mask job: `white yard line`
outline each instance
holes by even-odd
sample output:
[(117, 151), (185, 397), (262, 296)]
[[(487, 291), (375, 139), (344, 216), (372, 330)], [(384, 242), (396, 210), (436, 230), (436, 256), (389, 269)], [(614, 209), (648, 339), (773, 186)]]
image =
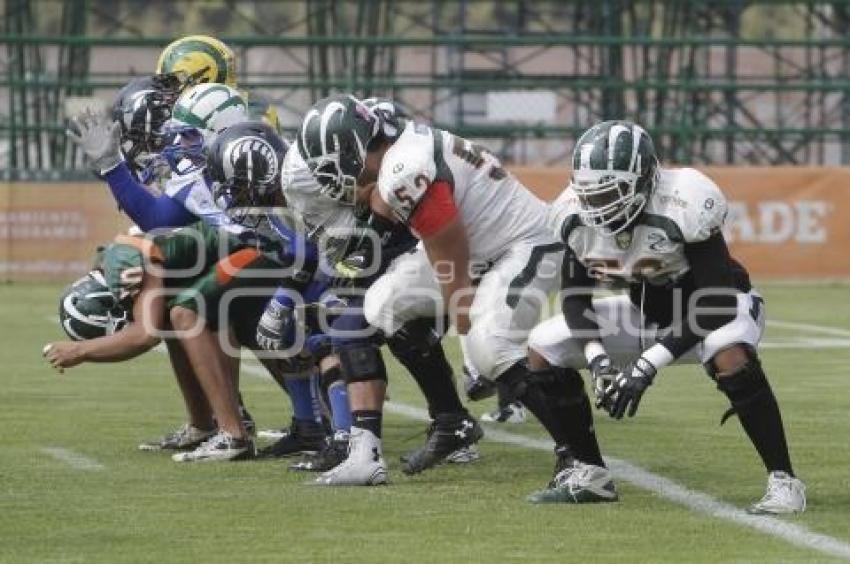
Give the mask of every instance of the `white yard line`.
[(66, 464), (77, 470), (92, 471), (98, 471), (106, 469), (104, 465), (91, 458), (69, 449), (58, 447), (43, 447), (39, 450), (57, 460)]
[[(687, 488), (672, 480), (644, 469), (627, 461), (606, 456), (607, 463), (617, 478), (645, 490), (650, 491), (668, 500), (700, 513), (752, 528), (795, 545), (816, 550), (827, 555), (841, 557), (850, 559), (850, 543), (833, 537), (812, 531), (804, 526), (771, 517), (750, 515), (743, 510), (721, 501), (705, 493)], [(554, 444), (550, 441), (531, 438), (518, 434), (495, 429), (488, 426), (484, 438), (491, 441), (552, 453)], [(426, 410), (396, 402), (386, 402), (385, 411), (422, 421), (431, 421)]]
[[(826, 555), (850, 559), (850, 542), (813, 531), (802, 525), (771, 517), (749, 515), (743, 510), (700, 491), (690, 489), (670, 479), (642, 468), (624, 460), (606, 457), (607, 462), (617, 478), (696, 512), (754, 529), (794, 545), (811, 549)], [(553, 445), (550, 441), (532, 438), (487, 427), (486, 440), (527, 448), (552, 452)], [(66, 449), (56, 448), (44, 448), (41, 450), (78, 469), (99, 470), (105, 468), (95, 461)], [(773, 320), (770, 325), (839, 336), (850, 337), (850, 331), (831, 327)], [(420, 421), (431, 421), (426, 410), (398, 402), (389, 401), (385, 405), (386, 411)], [(253, 364), (243, 363), (242, 370), (252, 376), (271, 379), (264, 368)], [(166, 352), (158, 347), (158, 352)]]
[(776, 320), (767, 320), (767, 325), (779, 328), (795, 329), (798, 330), (850, 338), (850, 330), (823, 325)]
[(815, 338), (803, 337), (795, 339), (782, 339), (762, 341), (759, 345), (759, 349), (833, 349), (850, 348), (850, 338)]
[[(700, 513), (748, 527), (778, 538), (795, 545), (812, 549), (827, 555), (850, 559), (850, 542), (812, 531), (805, 526), (770, 517), (749, 515), (745, 511), (699, 491), (689, 489), (663, 476), (651, 472), (624, 460), (606, 457), (606, 461), (617, 478), (654, 493), (668, 500)], [(549, 452), (554, 449), (551, 441), (531, 438), (518, 434), (495, 429), (487, 426), (485, 439), (496, 442)], [(387, 401), (384, 406), (387, 412), (425, 422), (431, 421), (426, 410), (394, 401)], [(243, 370), (253, 376), (270, 379), (265, 369), (253, 364), (243, 363)]]

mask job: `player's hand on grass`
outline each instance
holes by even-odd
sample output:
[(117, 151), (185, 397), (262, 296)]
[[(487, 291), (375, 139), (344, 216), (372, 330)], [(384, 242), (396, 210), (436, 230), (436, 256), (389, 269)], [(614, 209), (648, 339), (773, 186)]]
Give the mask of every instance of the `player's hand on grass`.
[(634, 416), (637, 410), (644, 392), (652, 383), (657, 371), (654, 365), (641, 356), (637, 361), (625, 367), (622, 371), (607, 388), (602, 399), (603, 405), (608, 404), (607, 410), (612, 417), (619, 419), (628, 411), (629, 418)]
[(59, 373), (63, 373), (65, 368), (69, 368), (80, 364), (83, 360), (83, 355), (80, 344), (81, 343), (70, 341), (60, 342), (49, 343), (44, 347), (42, 352), (44, 357)]
[(88, 107), (83, 113), (70, 119), (76, 131), (69, 129), (65, 133), (81, 150), (97, 173), (106, 173), (120, 163), (123, 159), (120, 149), (120, 124), (104, 115), (94, 112)]

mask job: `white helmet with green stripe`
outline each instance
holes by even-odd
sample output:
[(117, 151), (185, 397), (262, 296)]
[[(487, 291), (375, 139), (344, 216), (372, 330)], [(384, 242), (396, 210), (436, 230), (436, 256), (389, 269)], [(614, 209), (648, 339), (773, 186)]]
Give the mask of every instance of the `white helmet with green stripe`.
[(172, 114), (172, 119), (183, 125), (198, 128), (204, 135), (206, 143), (211, 143), (216, 135), (226, 128), (230, 126), (250, 119), (247, 103), (237, 90), (223, 84), (205, 83), (193, 86), (183, 92), (176, 102)]

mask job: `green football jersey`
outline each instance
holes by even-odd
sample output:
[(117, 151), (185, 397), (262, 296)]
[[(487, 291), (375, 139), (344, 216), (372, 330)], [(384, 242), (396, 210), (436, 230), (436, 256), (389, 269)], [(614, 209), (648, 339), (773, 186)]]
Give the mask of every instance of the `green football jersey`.
[(203, 223), (199, 223), (148, 238), (125, 235), (120, 235), (102, 251), (99, 262), (109, 289), (120, 301), (133, 296), (140, 291), (144, 270), (159, 267), (166, 287), (184, 287), (192, 284), (195, 279), (204, 275), (220, 258), (238, 249), (249, 245), (230, 233)]

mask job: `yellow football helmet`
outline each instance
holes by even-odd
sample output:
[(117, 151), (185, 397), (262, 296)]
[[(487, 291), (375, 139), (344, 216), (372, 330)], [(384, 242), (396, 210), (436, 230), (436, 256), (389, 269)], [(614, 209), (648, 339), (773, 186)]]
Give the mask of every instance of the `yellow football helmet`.
[(235, 58), (233, 51), (225, 44), (214, 37), (202, 35), (192, 35), (183, 37), (174, 41), (164, 48), (158, 60), (156, 70), (157, 74), (173, 73), (179, 76), (186, 86), (204, 83), (217, 83), (235, 87), (236, 83)]

